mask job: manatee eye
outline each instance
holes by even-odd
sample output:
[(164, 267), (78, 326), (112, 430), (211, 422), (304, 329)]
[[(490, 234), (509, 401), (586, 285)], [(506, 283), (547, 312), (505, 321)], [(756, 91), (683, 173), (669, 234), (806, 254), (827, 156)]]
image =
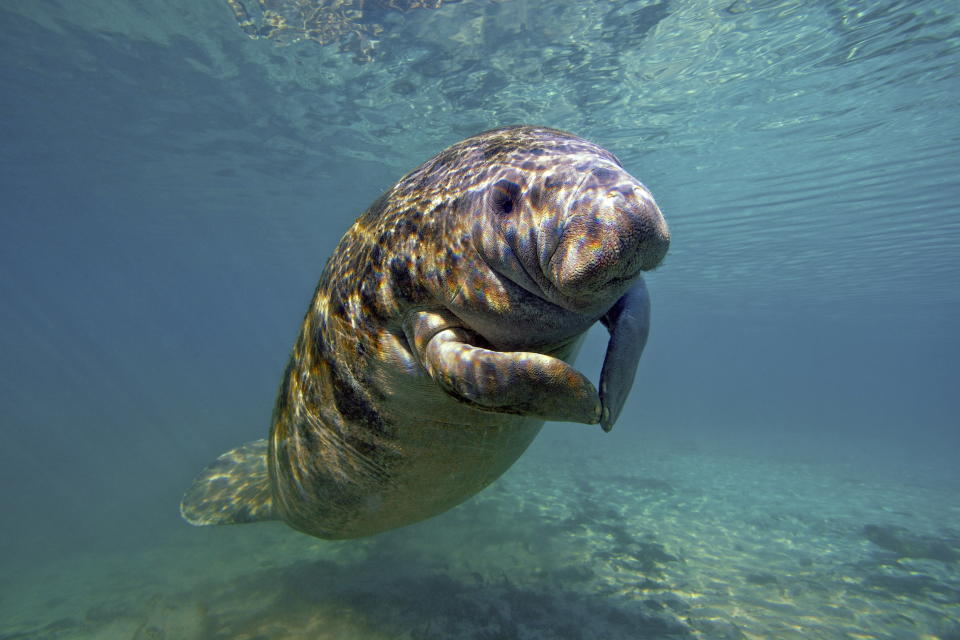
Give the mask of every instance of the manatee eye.
[(501, 179), (493, 185), (492, 189), (491, 200), (492, 206), (495, 213), (502, 215), (510, 214), (513, 210), (516, 201), (519, 197), (520, 191), (520, 186), (513, 182), (505, 179)]

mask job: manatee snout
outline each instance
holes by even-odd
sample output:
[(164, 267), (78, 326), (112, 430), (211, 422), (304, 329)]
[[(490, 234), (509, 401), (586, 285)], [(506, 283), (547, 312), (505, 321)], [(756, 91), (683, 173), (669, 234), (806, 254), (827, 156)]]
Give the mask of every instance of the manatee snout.
[(661, 263), (669, 248), (670, 236), (665, 220), (649, 192), (638, 185), (625, 188), (615, 188), (588, 200), (590, 205), (579, 210), (574, 209), (564, 225), (561, 237), (547, 267), (548, 276), (558, 289), (569, 296), (599, 298), (608, 290), (622, 290), (638, 277), (641, 272), (653, 269)]
[(633, 225), (633, 232), (637, 240), (635, 246), (635, 260), (639, 260), (639, 269), (643, 271), (649, 271), (660, 265), (667, 253), (670, 242), (670, 234), (665, 220), (654, 200), (650, 196), (639, 201), (639, 205), (627, 216), (630, 220), (623, 223), (627, 226)]

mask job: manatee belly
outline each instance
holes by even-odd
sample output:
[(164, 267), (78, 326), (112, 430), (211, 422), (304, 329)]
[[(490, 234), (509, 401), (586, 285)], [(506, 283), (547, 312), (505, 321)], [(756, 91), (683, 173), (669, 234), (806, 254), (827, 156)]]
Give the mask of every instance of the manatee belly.
[[(315, 403), (290, 403), (276, 413), (271, 439), (270, 463), (275, 507), (284, 521), (300, 531), (320, 538), (337, 539), (361, 537), (407, 525), (441, 514), (484, 489), (511, 467), (530, 445), (544, 424), (544, 418), (486, 410), (444, 391), (416, 361), (403, 340), (383, 331), (362, 348), (337, 352), (330, 360), (307, 367), (299, 360), (288, 377), (292, 396), (311, 396), (298, 390), (303, 381), (316, 384)], [(572, 360), (580, 347), (582, 335), (555, 345), (537, 345), (537, 349), (564, 360)], [(364, 401), (359, 399), (361, 390), (345, 394), (344, 379), (363, 380)], [(345, 357), (359, 351), (365, 354), (364, 358)], [(337, 419), (350, 412), (354, 420)], [(354, 398), (345, 404), (345, 395)]]
[(307, 504), (308, 508), (284, 517), (291, 526), (317, 537), (336, 539), (361, 537), (407, 525), (438, 515), (461, 503), (488, 486), (505, 472), (525, 451), (541, 429), (543, 421), (528, 418), (495, 416), (488, 425), (469, 425), (424, 421), (402, 427), (396, 434), (397, 453), (385, 474), (374, 481), (343, 485), (328, 478), (315, 485), (316, 493)]

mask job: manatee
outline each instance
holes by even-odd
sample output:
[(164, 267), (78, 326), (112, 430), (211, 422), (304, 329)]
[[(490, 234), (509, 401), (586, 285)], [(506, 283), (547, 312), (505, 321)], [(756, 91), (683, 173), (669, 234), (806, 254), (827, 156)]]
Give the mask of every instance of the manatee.
[[(649, 190), (627, 172), (613, 153), (571, 134), (541, 126), (515, 126), (488, 131), (454, 144), (399, 180), (364, 212), (342, 238), (324, 268), (281, 381), (269, 437), (226, 452), (200, 473), (181, 501), (181, 515), (194, 526), (280, 520), (302, 532), (324, 539), (358, 538), (410, 524), (443, 513), (491, 484), (519, 458), (547, 420), (598, 424), (608, 432), (621, 412), (648, 336), (651, 303), (641, 274), (660, 265), (671, 241), (666, 223)], [(598, 389), (570, 364), (586, 331), (599, 320), (610, 333)]]

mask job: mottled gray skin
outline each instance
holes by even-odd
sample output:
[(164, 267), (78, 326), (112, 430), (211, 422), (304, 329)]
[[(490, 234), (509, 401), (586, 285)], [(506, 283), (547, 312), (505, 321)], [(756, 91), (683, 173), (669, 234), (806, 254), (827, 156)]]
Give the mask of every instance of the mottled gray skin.
[[(640, 273), (659, 265), (670, 243), (666, 224), (649, 191), (626, 172), (612, 154), (589, 142), (558, 130), (525, 126), (491, 130), (450, 147), (400, 180), (368, 209), (344, 236), (324, 270), (281, 385), (264, 466), (264, 446), (254, 443), (225, 454), (200, 477), (182, 502), (183, 515), (196, 525), (278, 518), (308, 534), (324, 538), (358, 537), (409, 524), (443, 512), (484, 488), (514, 463), (548, 419), (613, 426), (628, 394), (649, 327), (649, 299)], [(600, 320), (611, 333), (599, 389), (569, 364), (586, 330)]]

